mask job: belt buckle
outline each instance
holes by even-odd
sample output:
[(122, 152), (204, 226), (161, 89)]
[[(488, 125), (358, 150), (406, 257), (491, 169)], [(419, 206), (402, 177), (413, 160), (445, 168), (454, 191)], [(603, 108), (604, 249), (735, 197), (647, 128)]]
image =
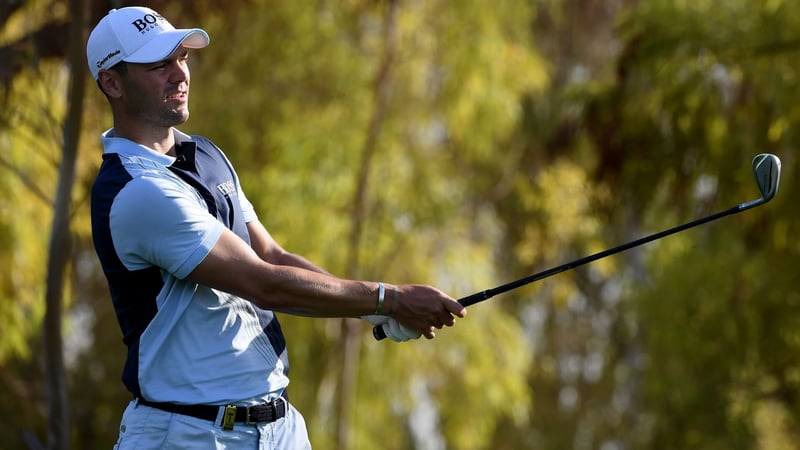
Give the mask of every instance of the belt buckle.
[(246, 412), (245, 417), (245, 423), (248, 425), (253, 425), (259, 423), (251, 420), (251, 407), (254, 406), (259, 406), (257, 405), (253, 405), (251, 406), (246, 406), (245, 409)]
[(234, 429), (235, 422), (236, 418), (236, 406), (232, 405), (225, 405), (222, 420), (222, 428), (227, 431), (230, 431)]

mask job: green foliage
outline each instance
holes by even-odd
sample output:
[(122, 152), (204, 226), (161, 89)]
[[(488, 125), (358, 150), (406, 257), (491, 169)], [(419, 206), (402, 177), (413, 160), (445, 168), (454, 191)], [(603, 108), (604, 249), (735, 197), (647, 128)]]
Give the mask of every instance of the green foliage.
[(33, 71), (18, 79), (9, 87), (8, 94), (24, 104), (38, 105), (32, 108), (13, 108), (4, 114), (0, 128), (1, 160), (5, 174), (0, 180), (2, 190), (10, 195), (0, 208), (0, 232), (4, 250), (0, 255), (0, 264), (7, 269), (5, 277), (0, 278), (0, 316), (4, 322), (3, 337), (0, 341), (0, 363), (14, 356), (30, 357), (30, 350), (25, 343), (38, 332), (43, 315), (44, 277), (47, 258), (47, 232), (52, 212), (59, 146), (57, 141), (59, 120), (63, 112), (63, 101), (59, 93), (45, 88), (47, 84), (64, 87), (59, 74), (51, 75), (48, 70), (41, 72)]

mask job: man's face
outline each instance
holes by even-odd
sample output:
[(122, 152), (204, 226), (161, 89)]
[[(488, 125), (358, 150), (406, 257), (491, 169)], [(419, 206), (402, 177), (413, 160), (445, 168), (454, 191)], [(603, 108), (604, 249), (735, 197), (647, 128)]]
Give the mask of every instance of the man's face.
[(185, 48), (180, 47), (163, 61), (145, 64), (127, 63), (127, 74), (123, 76), (123, 109), (126, 116), (130, 119), (141, 122), (144, 126), (171, 127), (184, 123), (189, 118), (188, 100), (190, 75), (187, 62), (189, 54)]

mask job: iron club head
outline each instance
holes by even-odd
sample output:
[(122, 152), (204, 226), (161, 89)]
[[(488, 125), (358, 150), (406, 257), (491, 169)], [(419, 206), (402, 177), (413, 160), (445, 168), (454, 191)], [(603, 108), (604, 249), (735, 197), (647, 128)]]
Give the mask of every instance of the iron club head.
[(765, 153), (754, 156), (753, 163), (752, 162), (755, 179), (762, 196), (763, 203), (770, 201), (776, 194), (778, 190), (780, 176), (781, 164), (780, 160), (776, 155)]

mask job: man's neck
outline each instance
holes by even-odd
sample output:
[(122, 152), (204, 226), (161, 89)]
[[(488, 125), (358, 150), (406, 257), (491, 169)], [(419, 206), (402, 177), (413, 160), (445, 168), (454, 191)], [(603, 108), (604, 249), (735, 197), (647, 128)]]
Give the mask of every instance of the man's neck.
[(115, 125), (114, 130), (114, 136), (124, 138), (145, 146), (159, 153), (175, 156), (175, 139), (173, 127), (153, 129), (138, 129)]

